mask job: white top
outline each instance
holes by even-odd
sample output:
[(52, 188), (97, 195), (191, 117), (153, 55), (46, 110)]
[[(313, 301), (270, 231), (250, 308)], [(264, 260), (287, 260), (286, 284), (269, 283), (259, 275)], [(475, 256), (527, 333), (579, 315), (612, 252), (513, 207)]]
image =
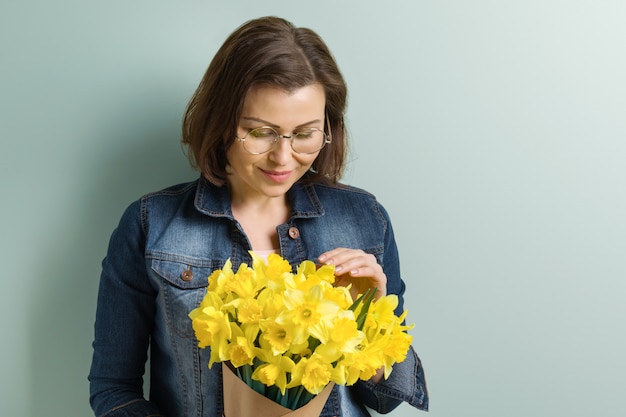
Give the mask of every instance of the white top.
[(253, 252), (263, 259), (267, 262), (268, 258), (269, 255), (273, 253), (277, 253), (277, 250), (273, 249), (269, 250), (254, 250)]

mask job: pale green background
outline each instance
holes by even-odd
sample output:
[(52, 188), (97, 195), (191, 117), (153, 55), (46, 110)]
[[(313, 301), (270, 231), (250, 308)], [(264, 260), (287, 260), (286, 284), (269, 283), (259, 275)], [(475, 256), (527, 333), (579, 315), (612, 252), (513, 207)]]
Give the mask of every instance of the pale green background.
[[(411, 322), (418, 322), (413, 341), (426, 366), (433, 417), (468, 416), (623, 416), (625, 361), (626, 229), (626, 3), (622, 1), (329, 1), (304, 2), (284, 1), (168, 1), (2, 0), (0, 11), (0, 79), (1, 269), (0, 416), (89, 416), (87, 377), (99, 270), (109, 236), (125, 206), (145, 192), (194, 178), (178, 143), (182, 111), (217, 47), (236, 26), (249, 18), (273, 13), (317, 30), (329, 43), (350, 85), (349, 120), (354, 148), (346, 181), (374, 192), (392, 214), (401, 252)], [(403, 405), (394, 415), (404, 416), (420, 414)]]

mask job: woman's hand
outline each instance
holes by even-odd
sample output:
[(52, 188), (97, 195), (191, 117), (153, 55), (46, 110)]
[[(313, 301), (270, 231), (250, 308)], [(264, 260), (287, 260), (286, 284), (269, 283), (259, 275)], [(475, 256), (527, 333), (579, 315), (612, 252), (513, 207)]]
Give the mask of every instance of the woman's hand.
[(334, 285), (341, 286), (347, 286), (353, 284), (350, 291), (354, 300), (358, 294), (363, 294), (367, 289), (374, 288), (378, 288), (375, 298), (377, 299), (386, 295), (386, 288), (387, 278), (381, 266), (377, 262), (375, 257), (360, 250), (344, 248), (336, 248), (320, 255), (318, 261), (323, 264), (331, 264), (335, 266), (336, 281)]

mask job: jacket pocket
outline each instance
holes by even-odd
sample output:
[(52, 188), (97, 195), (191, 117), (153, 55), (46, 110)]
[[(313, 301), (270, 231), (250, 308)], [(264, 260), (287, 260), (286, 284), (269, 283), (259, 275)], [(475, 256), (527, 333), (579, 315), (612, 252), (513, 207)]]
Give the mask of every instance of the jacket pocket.
[(213, 271), (222, 267), (225, 261), (215, 261), (203, 259), (196, 259), (174, 255), (162, 254), (152, 255), (150, 262), (153, 275), (159, 288), (158, 307), (163, 313), (163, 319), (170, 332), (184, 338), (195, 338), (190, 319), (188, 315), (194, 309), (198, 307), (206, 292), (209, 276)]

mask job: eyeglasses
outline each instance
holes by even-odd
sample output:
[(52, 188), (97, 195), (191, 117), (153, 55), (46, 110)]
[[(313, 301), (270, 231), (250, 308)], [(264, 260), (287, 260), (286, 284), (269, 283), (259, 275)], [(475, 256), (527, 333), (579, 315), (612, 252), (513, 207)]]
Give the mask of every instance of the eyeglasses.
[(291, 143), (292, 150), (299, 154), (312, 154), (321, 150), (326, 144), (331, 143), (331, 137), (321, 130), (316, 128), (306, 128), (295, 131), (290, 135), (281, 135), (274, 129), (270, 127), (264, 126), (250, 130), (243, 138), (235, 137), (238, 141), (242, 142), (243, 147), (248, 153), (256, 155), (265, 153), (270, 151), (274, 145), (278, 143), (280, 139), (288, 139)]

